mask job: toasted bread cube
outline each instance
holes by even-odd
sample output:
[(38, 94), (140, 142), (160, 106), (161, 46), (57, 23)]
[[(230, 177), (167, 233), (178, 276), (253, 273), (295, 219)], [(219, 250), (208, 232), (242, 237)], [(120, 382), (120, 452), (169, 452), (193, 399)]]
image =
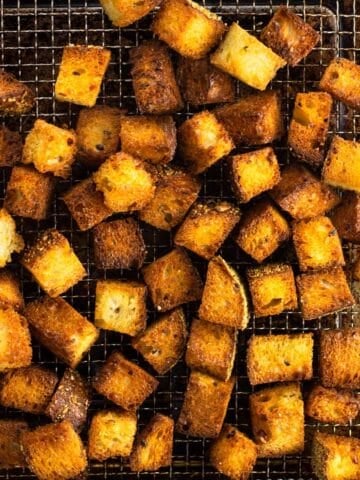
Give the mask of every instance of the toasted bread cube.
[[(242, 330), (246, 328), (249, 320), (249, 310), (246, 291), (242, 280), (234, 269), (228, 265), (222, 257), (218, 256), (212, 259), (208, 265), (206, 280), (199, 310), (199, 315), (200, 319), (230, 327), (233, 327)], [(221, 290), (221, 295), (218, 294)]]
[(29, 429), (28, 423), (24, 420), (0, 419), (0, 469), (5, 469), (17, 467), (25, 467), (26, 463), (23, 452), (22, 453), (20, 442), (20, 435)]
[(164, 0), (161, 5), (160, 9), (155, 17), (151, 29), (157, 35), (174, 50), (184, 57), (190, 57), (196, 59), (203, 57), (218, 43), (226, 28), (224, 24), (219, 17), (204, 7), (190, 0)]
[(175, 245), (184, 247), (209, 261), (217, 252), (228, 236), (240, 219), (240, 213), (238, 208), (226, 201), (220, 201), (198, 203), (194, 205), (177, 231), (174, 239)]
[(174, 367), (180, 359), (185, 348), (187, 336), (187, 329), (184, 312), (181, 308), (176, 308), (170, 312), (163, 314), (144, 331), (137, 335), (132, 341), (132, 345), (159, 374), (164, 374)]
[(100, 91), (101, 84), (111, 58), (111, 53), (109, 50), (99, 46), (85, 45), (69, 45), (64, 47), (62, 58), (58, 75), (55, 86), (55, 98), (59, 101), (72, 103), (92, 108), (95, 104)]
[(130, 54), (130, 60), (132, 64), (132, 68), (131, 73), (136, 102), (140, 113), (161, 115), (177, 112), (183, 108), (183, 103), (179, 89), (176, 81), (175, 74), (168, 48), (163, 44), (156, 40), (149, 40), (143, 42), (138, 46), (131, 49)]
[(304, 404), (301, 393), (300, 387), (298, 383), (290, 383), (286, 385), (281, 385), (263, 389), (250, 395), (250, 409), (252, 428), (253, 433), (260, 457), (278, 457), (284, 455), (289, 455), (303, 452), (304, 446)]
[(194, 319), (192, 323), (186, 353), (186, 364), (192, 369), (198, 370), (225, 381), (230, 378), (233, 368), (235, 358), (237, 333), (234, 328), (212, 323), (198, 319)]
[(146, 298), (147, 290), (145, 285), (139, 282), (133, 281), (105, 280), (99, 280), (96, 285), (95, 320), (95, 325), (99, 328), (127, 334), (133, 337), (146, 328), (146, 319), (147, 315), (146, 308)]
[(32, 109), (35, 103), (35, 97), (33, 91), (25, 84), (16, 79), (16, 77), (10, 73), (1, 70), (0, 75), (0, 112), (3, 116), (5, 114), (14, 115), (19, 115), (27, 113)]
[(121, 126), (120, 137), (122, 150), (143, 160), (155, 164), (165, 164), (171, 161), (174, 156), (177, 142), (175, 122), (171, 116), (155, 116), (135, 115), (133, 116), (124, 116), (121, 121)]
[(126, 359), (120, 352), (114, 351), (106, 360), (93, 379), (92, 384), (96, 391), (126, 410), (135, 411), (144, 402), (146, 398), (156, 390), (159, 382), (151, 375), (134, 363)]
[(94, 325), (79, 313), (61, 297), (53, 298), (46, 296), (27, 304), (25, 308), (25, 315), (29, 322), (33, 334), (38, 340), (42, 344), (63, 361), (73, 368), (75, 368), (81, 360), (84, 355), (96, 341), (98, 337), (98, 332)]
[(263, 200), (250, 209), (242, 216), (239, 229), (236, 236), (235, 240), (239, 247), (259, 263), (263, 261), (269, 256), (285, 241), (289, 239), (290, 235), (290, 229), (287, 221), (269, 200)]
[(185, 251), (178, 248), (176, 248), (167, 254), (157, 259), (153, 262), (142, 269), (144, 280), (148, 287), (153, 304), (158, 311), (167, 311), (185, 303), (199, 300), (201, 297), (203, 285), (199, 274)]
[(145, 16), (159, 4), (161, 0), (146, 0), (146, 1), (137, 3), (130, 0), (100, 0), (102, 7), (114, 26), (125, 27), (130, 25)]
[(319, 88), (331, 94), (336, 99), (341, 101), (350, 107), (356, 109), (360, 109), (360, 66), (345, 58), (334, 58), (325, 71), (320, 81)]
[(9, 130), (6, 126), (0, 126), (0, 167), (11, 167), (17, 163), (21, 161), (22, 155), (22, 141), (21, 136), (18, 132)]
[(236, 23), (233, 22), (217, 50), (211, 56), (211, 63), (217, 67), (253, 88), (263, 91), (275, 76), (278, 70), (286, 65), (286, 62), (272, 50), (266, 46), (255, 37), (250, 34)]
[(20, 283), (18, 278), (11, 272), (7, 270), (0, 270), (0, 308), (10, 307), (15, 310), (22, 310), (24, 305), (24, 301), (22, 293), (20, 289)]
[(231, 395), (235, 382), (235, 378), (233, 377), (226, 381), (220, 381), (206, 374), (193, 370), (190, 374), (181, 411), (177, 423), (177, 431), (186, 435), (197, 437), (214, 438), (219, 435), (224, 421)]
[(326, 315), (340, 311), (351, 306), (355, 303), (344, 272), (341, 267), (335, 267), (331, 269), (299, 275), (296, 279), (297, 287), (299, 295), (299, 301), (303, 319), (310, 320)]
[(291, 164), (283, 169), (281, 173), (281, 179), (277, 186), (273, 188), (270, 194), (274, 201), (285, 211), (291, 215), (294, 219), (298, 220), (315, 217), (321, 215), (330, 210), (338, 204), (341, 199), (334, 189), (324, 184), (308, 170), (300, 164)]
[(198, 179), (183, 171), (166, 166), (158, 169), (159, 178), (153, 199), (139, 212), (139, 219), (157, 228), (169, 231), (181, 222), (190, 208), (197, 198), (201, 188), (201, 184)]
[(347, 437), (324, 433), (317, 431), (314, 436), (312, 448), (312, 464), (313, 470), (319, 480), (355, 480), (360, 478), (360, 464), (359, 459), (360, 439), (353, 437)]
[(21, 444), (30, 470), (36, 475), (39, 480), (70, 479), (75, 477), (85, 470), (87, 466), (86, 452), (79, 436), (68, 421), (64, 421), (60, 423), (40, 426), (31, 431), (26, 431), (21, 434)]
[(334, 211), (331, 216), (332, 221), (339, 235), (342, 239), (356, 243), (360, 243), (360, 195), (354, 192), (346, 191), (342, 197), (341, 202)]
[(148, 424), (143, 428), (137, 436), (133, 450), (130, 457), (130, 470), (134, 472), (150, 471), (154, 471), (158, 470), (162, 467), (167, 467), (171, 465), (172, 459), (174, 424), (173, 419), (164, 415), (156, 413), (152, 418)]
[(79, 282), (87, 273), (74, 252), (68, 241), (61, 233), (54, 229), (49, 229), (39, 234), (38, 238), (33, 245), (26, 248), (22, 257), (21, 264), (28, 270), (46, 293), (51, 297), (57, 297)]
[(24, 247), (24, 242), (22, 236), (16, 232), (16, 224), (14, 220), (5, 208), (1, 208), (0, 211), (0, 268), (5, 266), (9, 262), (11, 261), (11, 257), (14, 252), (18, 253), (22, 251)]
[(251, 385), (256, 385), (264, 383), (305, 380), (312, 379), (313, 371), (312, 363), (313, 357), (313, 336), (311, 332), (304, 334), (293, 334), (269, 335), (257, 336), (253, 335), (248, 342), (247, 359), (247, 369), (249, 380)]
[(352, 391), (338, 390), (334, 388), (325, 388), (320, 385), (315, 385), (312, 389), (306, 401), (305, 408), (306, 415), (320, 422), (324, 423), (347, 424), (350, 420), (354, 420), (359, 413), (360, 405)]
[(24, 317), (20, 315), (14, 310), (10, 308), (0, 308), (0, 330), (1, 334), (0, 343), (0, 372), (5, 372), (8, 370), (23, 367), (30, 365), (32, 357), (31, 339), (27, 321)]

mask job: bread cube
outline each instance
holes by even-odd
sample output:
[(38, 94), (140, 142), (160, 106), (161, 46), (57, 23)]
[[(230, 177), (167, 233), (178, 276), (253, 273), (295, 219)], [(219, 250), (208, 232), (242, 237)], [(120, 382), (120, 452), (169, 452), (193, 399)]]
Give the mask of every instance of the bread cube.
[(278, 70), (286, 65), (286, 62), (272, 50), (266, 46), (254, 36), (250, 34), (236, 23), (233, 22), (217, 50), (211, 56), (211, 63), (217, 67), (253, 88), (263, 91), (275, 76)]
[(341, 267), (333, 267), (332, 269), (308, 273), (299, 275), (296, 279), (297, 287), (299, 295), (299, 301), (303, 319), (310, 320), (318, 318), (322, 316), (337, 312), (354, 305), (355, 302), (351, 292), (344, 272)]
[(1, 208), (0, 211), (0, 268), (5, 266), (7, 263), (11, 262), (11, 257), (14, 252), (18, 253), (22, 251), (24, 247), (24, 242), (22, 236), (16, 232), (16, 224), (14, 220), (5, 208)]
[(305, 405), (305, 411), (306, 415), (322, 423), (332, 423), (346, 425), (350, 420), (354, 420), (358, 415), (360, 406), (354, 394), (350, 391), (342, 390), (338, 390), (334, 388), (325, 388), (320, 385), (315, 385), (310, 392)]
[(223, 125), (219, 122), (214, 114), (208, 111), (203, 111), (194, 115), (194, 116), (182, 123), (178, 130), (178, 149), (180, 157), (187, 165), (191, 173), (198, 174), (203, 172), (219, 160), (230, 153), (235, 146), (231, 138)]
[(209, 261), (215, 255), (240, 219), (240, 214), (239, 209), (229, 202), (220, 200), (218, 201), (199, 202), (194, 205), (177, 231), (174, 238), (174, 243), (178, 246), (184, 247)]
[(29, 429), (28, 423), (24, 420), (0, 419), (0, 469), (5, 469), (17, 467), (26, 467), (26, 462), (20, 444), (20, 435)]
[(354, 192), (346, 191), (342, 197), (341, 202), (332, 213), (331, 218), (334, 225), (339, 235), (342, 239), (356, 243), (360, 243), (360, 195)]
[[(242, 330), (246, 329), (249, 319), (249, 310), (246, 291), (242, 280), (234, 269), (221, 257), (217, 256), (210, 260), (207, 271), (206, 280), (199, 310), (199, 315), (200, 319), (210, 322), (236, 328)], [(221, 295), (218, 294), (221, 290)]]
[(350, 107), (356, 109), (360, 109), (360, 66), (345, 58), (335, 58), (330, 63), (326, 69), (320, 81), (319, 88), (331, 94), (336, 99), (344, 103)]
[(64, 421), (60, 423), (40, 426), (31, 431), (26, 431), (21, 434), (21, 444), (30, 470), (36, 475), (39, 480), (69, 479), (75, 477), (84, 471), (87, 466), (86, 452), (79, 436), (68, 421)]
[(88, 455), (90, 459), (102, 462), (109, 458), (121, 456), (126, 457), (130, 456), (132, 449), (137, 427), (137, 418), (135, 413), (112, 409), (113, 410), (104, 410), (96, 412), (91, 421), (88, 436)]
[(314, 342), (312, 333), (305, 333), (303, 334), (291, 334), (252, 336), (248, 342), (247, 357), (247, 372), (251, 386), (265, 383), (291, 381), (308, 380), (312, 378), (313, 372), (312, 362), (313, 360), (313, 346)]
[(30, 365), (32, 357), (31, 339), (27, 321), (24, 317), (20, 315), (14, 310), (10, 308), (0, 308), (0, 329), (1, 333), (0, 346), (0, 372), (5, 372), (8, 370), (23, 367)]
[(163, 375), (173, 368), (180, 359), (185, 348), (187, 337), (187, 327), (184, 313), (181, 308), (176, 308), (170, 312), (162, 314), (159, 318), (150, 325), (145, 331), (140, 333), (132, 340), (131, 344), (158, 373)]
[(257, 445), (259, 457), (279, 457), (283, 455), (290, 455), (301, 453), (304, 448), (304, 404), (301, 393), (300, 387), (298, 383), (290, 383), (285, 385), (281, 385), (263, 389), (250, 395), (250, 411), (253, 435)]
[(101, 84), (111, 58), (111, 51), (102, 47), (90, 45), (69, 45), (64, 47), (62, 58), (58, 75), (55, 85), (55, 97), (57, 101), (68, 102), (92, 108), (95, 104), (100, 91)]
[(154, 19), (151, 30), (174, 50), (184, 57), (190, 57), (196, 59), (204, 57), (218, 43), (226, 28), (224, 24), (219, 17), (206, 8), (190, 0), (164, 0)]
[(77, 366), (84, 355), (96, 341), (98, 337), (98, 332), (94, 325), (79, 313), (61, 297), (53, 298), (46, 296), (27, 304), (25, 308), (25, 315), (30, 325), (32, 333), (37, 340), (63, 361), (73, 368)]
[(155, 307), (159, 311), (167, 311), (185, 303), (200, 300), (203, 286), (199, 273), (184, 250), (176, 248), (167, 254), (157, 259), (153, 262), (142, 269), (144, 280), (148, 287), (151, 299)]
[(120, 352), (114, 351), (106, 360), (98, 371), (93, 379), (92, 384), (96, 391), (126, 410), (133, 411), (137, 410), (147, 397), (157, 389), (159, 382), (151, 375), (134, 363), (126, 359)]
[(21, 161), (22, 155), (22, 141), (21, 136), (19, 132), (10, 130), (4, 126), (0, 126), (0, 167), (11, 167), (17, 163)]
[(135, 281), (105, 280), (98, 280), (96, 286), (95, 317), (95, 325), (99, 328), (127, 334), (131, 336), (135, 336), (145, 328), (147, 315), (146, 306), (146, 298), (147, 290), (145, 285), (139, 282)]
[(54, 229), (50, 229), (40, 233), (34, 244), (26, 248), (22, 257), (21, 263), (32, 275), (46, 293), (51, 297), (57, 297), (79, 282), (87, 273), (74, 252), (68, 241), (61, 233)]
[(11, 272), (4, 269), (0, 271), (0, 308), (4, 308), (9, 307), (15, 310), (22, 310), (24, 303), (22, 292), (20, 289), (20, 283), (18, 278)]
[(128, 0), (100, 0), (102, 7), (114, 26), (125, 27), (130, 25), (145, 16), (160, 3), (160, 0), (148, 0), (139, 3)]
[(181, 222), (190, 208), (197, 198), (201, 188), (201, 184), (198, 179), (179, 169), (168, 167), (158, 168), (159, 180), (156, 187), (155, 194), (151, 201), (139, 212), (139, 219), (157, 228), (169, 231)]
[(33, 107), (35, 103), (35, 97), (33, 92), (28, 85), (16, 79), (16, 77), (12, 74), (3, 70), (0, 73), (0, 113), (3, 115), (19, 115), (28, 113)]
[(130, 457), (130, 469), (132, 472), (155, 471), (163, 467), (167, 467), (171, 465), (172, 460), (174, 421), (170, 417), (157, 413), (152, 418), (148, 424), (140, 431), (136, 438), (135, 445)]

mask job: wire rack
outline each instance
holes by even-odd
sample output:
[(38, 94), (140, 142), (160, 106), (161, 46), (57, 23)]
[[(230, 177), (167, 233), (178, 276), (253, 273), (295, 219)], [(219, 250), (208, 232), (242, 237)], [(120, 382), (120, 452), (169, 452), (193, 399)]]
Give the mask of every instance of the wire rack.
[[(112, 51), (112, 59), (98, 102), (127, 108), (132, 114), (137, 111), (132, 89), (128, 53), (131, 47), (152, 36), (149, 30), (151, 15), (130, 27), (121, 30), (113, 27), (98, 4), (87, 0), (47, 1), (0, 0), (0, 65), (34, 88), (37, 97), (36, 105), (31, 114), (18, 118), (3, 118), (4, 124), (24, 134), (31, 128), (35, 118), (40, 117), (56, 124), (74, 127), (79, 110), (77, 106), (54, 101), (53, 90), (63, 47), (69, 43), (104, 45)], [(281, 90), (284, 120), (288, 125), (296, 92), (314, 90), (324, 68), (336, 54), (360, 61), (360, 5), (357, 0), (337, 1), (298, 1), (281, 2), (291, 6), (321, 33), (321, 41), (314, 51), (298, 67), (282, 69), (270, 88)], [(93, 319), (95, 286), (97, 278), (136, 278), (138, 273), (122, 271), (97, 271), (93, 262), (91, 232), (80, 233), (59, 197), (71, 184), (85, 178), (89, 172), (79, 165), (74, 165), (72, 179), (57, 183), (57, 194), (48, 220), (40, 222), (17, 218), (17, 223), (26, 240), (31, 241), (38, 231), (53, 227), (64, 233), (87, 269), (88, 276), (64, 296), (74, 307), (89, 318)], [(225, 420), (251, 435), (249, 425), (248, 396), (251, 391), (246, 375), (245, 355), (247, 339), (254, 333), (298, 332), (309, 331), (317, 332), (321, 328), (359, 324), (356, 306), (352, 311), (305, 323), (297, 311), (258, 321), (252, 317), (248, 329), (239, 335), (235, 372), (237, 380)], [(103, 464), (90, 463), (88, 479), (115, 478), (217, 479), (221, 477), (209, 465), (207, 454), (209, 442), (203, 439), (188, 438), (175, 434), (173, 465), (156, 473), (131, 474), (122, 460), (109, 460)], [(319, 429), (360, 436), (360, 423), (354, 423), (344, 427), (328, 426), (309, 421), (306, 425), (306, 449), (302, 455), (258, 461), (252, 475), (252, 480), (273, 479), (312, 479), (309, 446), (314, 430)], [(139, 426), (143, 425), (157, 411), (177, 418), (186, 386), (188, 372), (184, 363), (180, 362), (168, 375), (158, 376), (160, 384), (157, 392), (144, 403), (139, 412)], [(216, 3), (206, 2), (207, 6), (222, 16), (227, 23), (237, 21), (251, 32), (259, 32), (269, 19), (279, 2), (220, 0)], [(120, 349), (130, 358), (150, 370), (130, 347), (127, 338), (115, 333), (102, 332), (99, 340), (78, 368), (81, 374), (89, 379), (113, 349)], [(203, 177), (202, 198), (224, 198), (233, 200), (225, 166), (220, 163), (209, 170)], [(146, 264), (170, 250), (173, 236), (141, 224), (147, 247)], [(337, 103), (332, 117), (331, 129), (348, 138), (355, 138), (360, 125), (360, 117)], [(230, 238), (219, 252), (242, 274), (250, 262)], [(64, 367), (48, 350), (34, 344), (34, 360), (62, 374)], [(10, 267), (21, 277), (26, 302), (42, 294), (25, 271), (15, 262)], [(0, 471), (0, 479), (34, 478), (28, 470), (16, 469), (8, 472)], [(294, 263), (295, 256), (291, 246), (287, 245), (270, 258)], [(285, 140), (274, 144), (281, 164), (288, 163), (290, 159)], [(107, 406), (107, 402), (95, 393), (89, 414)], [(0, 200), (3, 199), (9, 171), (3, 168), (0, 172)], [(189, 323), (196, 313), (196, 305), (185, 307)], [(20, 412), (0, 410), (0, 416), (19, 417)], [(26, 416), (34, 426), (47, 420), (40, 417)], [(187, 109), (175, 118), (180, 123), (193, 112)], [(345, 244), (345, 252), (350, 260), (354, 254), (354, 247)], [(194, 257), (196, 264), (204, 274), (206, 265)], [(149, 304), (149, 323), (156, 317)], [(238, 94), (243, 93), (243, 87), (238, 86)], [(315, 360), (315, 379), (317, 375), (317, 364)]]

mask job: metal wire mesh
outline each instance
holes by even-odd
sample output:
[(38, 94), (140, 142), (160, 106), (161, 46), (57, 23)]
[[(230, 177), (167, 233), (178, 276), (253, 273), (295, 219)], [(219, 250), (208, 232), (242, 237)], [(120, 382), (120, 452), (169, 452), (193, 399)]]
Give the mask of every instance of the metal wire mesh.
[[(55, 102), (53, 91), (63, 46), (69, 43), (104, 45), (112, 50), (112, 59), (98, 102), (127, 108), (131, 112), (137, 112), (131, 84), (128, 56), (129, 48), (150, 37), (149, 27), (151, 15), (132, 26), (121, 30), (113, 27), (97, 4), (84, 0), (39, 2), (1, 0), (0, 29), (0, 65), (33, 87), (37, 97), (36, 106), (31, 114), (18, 118), (2, 119), (6, 125), (25, 134), (31, 127), (35, 118), (40, 117), (56, 124), (74, 126), (79, 110), (78, 106)], [(314, 51), (298, 66), (281, 70), (271, 87), (282, 92), (284, 118), (288, 124), (296, 92), (314, 90), (324, 68), (336, 54), (360, 61), (360, 6), (356, 0), (307, 2), (298, 0), (286, 2), (321, 33), (321, 41)], [(49, 220), (40, 222), (17, 218), (18, 227), (28, 242), (42, 229), (56, 227), (67, 236), (88, 271), (88, 276), (64, 296), (77, 309), (89, 318), (93, 318), (95, 282), (99, 278), (136, 278), (137, 273), (120, 271), (98, 272), (93, 264), (91, 233), (80, 233), (59, 197), (71, 184), (87, 176), (88, 172), (78, 164), (74, 166), (72, 180), (58, 182), (57, 193)], [(247, 340), (252, 333), (301, 332), (357, 323), (357, 311), (355, 307), (352, 312), (305, 323), (297, 311), (258, 321), (252, 317), (248, 329), (239, 336), (235, 371), (237, 379), (226, 420), (249, 434), (248, 394), (252, 391), (246, 376), (245, 353)], [(103, 464), (91, 463), (88, 478), (129, 478), (214, 479), (220, 477), (210, 466), (207, 457), (208, 441), (175, 435), (173, 466), (153, 474), (131, 474), (122, 460), (111, 460)], [(180, 362), (168, 375), (158, 376), (160, 383), (158, 390), (139, 410), (139, 424), (143, 425), (154, 412), (162, 412), (176, 418), (182, 403), (188, 373), (184, 363)], [(280, 2), (221, 0), (206, 5), (221, 15), (227, 23), (235, 20), (250, 31), (259, 32)], [(304, 455), (257, 461), (252, 479), (312, 479), (308, 441)], [(129, 346), (127, 339), (116, 333), (102, 332), (100, 339), (80, 365), (79, 372), (89, 379), (111, 351), (116, 348), (149, 369)], [(225, 167), (221, 163), (210, 169), (203, 179), (202, 198), (222, 197), (233, 200)], [(142, 228), (147, 246), (147, 264), (168, 251), (172, 243), (172, 234), (162, 233), (144, 224)], [(338, 104), (332, 116), (331, 129), (346, 137), (356, 138), (360, 116)], [(249, 261), (229, 238), (220, 252), (241, 274)], [(34, 361), (45, 365), (61, 374), (65, 367), (51, 354), (35, 343), (34, 350)], [(11, 267), (21, 277), (26, 301), (38, 297), (42, 292), (15, 261)], [(360, 436), (360, 423), (354, 423), (342, 428), (325, 426), (309, 421), (306, 425), (306, 438), (310, 439), (315, 429), (320, 428)], [(17, 469), (10, 472), (0, 471), (0, 479), (21, 478), (34, 478), (27, 470)], [(273, 256), (272, 260), (281, 259), (293, 263), (295, 258), (291, 246), (287, 245)], [(275, 145), (281, 164), (290, 160), (285, 139)], [(107, 402), (95, 393), (89, 414), (106, 406)], [(9, 174), (7, 168), (0, 171), (0, 197), (3, 198)], [(19, 417), (19, 412), (0, 409), (0, 416)], [(196, 306), (188, 306), (186, 312), (189, 323), (196, 312)], [(181, 121), (193, 112), (188, 109), (177, 117), (177, 122)], [(33, 425), (43, 422), (44, 418), (26, 417)], [(354, 254), (353, 246), (344, 246), (349, 259)], [(204, 272), (205, 264), (194, 257), (195, 264)], [(149, 323), (155, 315), (149, 304)]]

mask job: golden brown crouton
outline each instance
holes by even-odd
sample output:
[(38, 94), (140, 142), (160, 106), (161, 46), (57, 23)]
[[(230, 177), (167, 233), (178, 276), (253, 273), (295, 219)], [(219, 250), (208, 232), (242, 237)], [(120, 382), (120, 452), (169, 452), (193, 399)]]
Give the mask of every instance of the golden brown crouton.
[(74, 252), (68, 241), (61, 233), (54, 229), (49, 229), (39, 234), (38, 238), (33, 245), (26, 248), (22, 257), (21, 263), (33, 276), (46, 293), (51, 297), (57, 297), (79, 282), (87, 273)]
[(16, 232), (16, 224), (14, 220), (5, 208), (1, 208), (0, 211), (0, 268), (4, 266), (11, 261), (11, 257), (14, 252), (18, 253), (22, 251), (24, 247), (24, 242), (22, 236)]
[(204, 7), (190, 0), (164, 0), (161, 5), (160, 9), (154, 19), (152, 26), (152, 31), (182, 56), (197, 59), (203, 57), (218, 43), (226, 28), (224, 24), (219, 17)]
[[(199, 310), (199, 317), (203, 320), (243, 330), (247, 326), (249, 319), (249, 310), (246, 291), (243, 282), (234, 269), (230, 267), (222, 257), (218, 256), (212, 259), (208, 265), (206, 280)], [(221, 295), (218, 294), (221, 290)]]
[(269, 83), (275, 76), (278, 70), (286, 65), (286, 62), (272, 50), (266, 46), (254, 36), (250, 34), (236, 23), (233, 22), (217, 50), (211, 55), (210, 60), (212, 64), (246, 84), (259, 90), (265, 90)]
[(145, 400), (148, 396), (156, 390), (159, 382), (151, 375), (134, 363), (126, 359), (120, 352), (114, 351), (106, 360), (106, 361), (98, 371), (93, 379), (92, 384), (96, 391), (126, 410), (133, 411), (137, 409)]
[(21, 136), (18, 132), (9, 130), (6, 126), (0, 126), (0, 167), (11, 167), (17, 163), (21, 161), (22, 155), (22, 141)]
[(303, 319), (310, 320), (339, 311), (352, 306), (355, 302), (351, 292), (344, 272), (341, 267), (335, 267), (329, 270), (326, 270), (299, 275), (296, 279), (297, 287), (299, 295), (299, 301)]
[(0, 308), (0, 329), (1, 333), (0, 342), (0, 372), (5, 372), (8, 370), (23, 367), (30, 365), (32, 357), (31, 339), (27, 321), (24, 317), (20, 315), (12, 309), (8, 308)]
[(23, 420), (14, 420), (0, 419), (0, 469), (6, 468), (25, 467), (26, 463), (20, 444), (20, 435), (29, 429), (28, 423)]
[(74, 478), (86, 469), (87, 465), (86, 453), (84, 447), (80, 438), (73, 428), (70, 422), (64, 421), (60, 423), (41, 426), (31, 431), (26, 431), (21, 434), (21, 444), (30, 470), (36, 475), (39, 480), (65, 480)]
[(55, 97), (58, 101), (74, 103), (81, 106), (92, 107), (95, 105), (100, 89), (102, 81), (111, 58), (111, 53), (109, 50), (99, 46), (85, 45), (69, 45), (64, 47), (59, 71), (55, 86)]
[(169, 417), (157, 413), (152, 418), (148, 424), (141, 430), (137, 436), (134, 447), (130, 457), (130, 470), (134, 472), (149, 471), (154, 471), (158, 470), (162, 467), (166, 467), (171, 465), (172, 460), (174, 421)]
[(222, 474), (232, 479), (247, 480), (251, 473), (256, 462), (257, 456), (257, 449), (255, 443), (236, 428), (228, 424), (224, 425), (219, 436), (212, 444), (210, 448), (210, 462), (213, 467)]
[(159, 4), (161, 0), (148, 0), (140, 2), (135, 2), (132, 0), (99, 0), (105, 12), (114, 25), (120, 27), (125, 27), (130, 25), (145, 16), (154, 8)]
[(347, 191), (342, 197), (341, 202), (332, 213), (331, 218), (336, 229), (339, 235), (342, 239), (356, 243), (360, 243), (360, 195), (354, 192)]
[(199, 273), (192, 263), (189, 257), (183, 249), (176, 248), (167, 254), (157, 259), (153, 262), (142, 269), (144, 280), (148, 287), (153, 304), (158, 311), (167, 311), (185, 303), (200, 300), (203, 286)]
[(312, 366), (313, 354), (313, 336), (311, 332), (304, 334), (295, 334), (289, 335), (285, 334), (277, 335), (252, 336), (248, 342), (247, 359), (247, 369), (249, 380), (251, 385), (256, 385), (264, 383), (303, 380), (308, 380), (312, 378), (313, 372)]
[(170, 312), (163, 314), (144, 331), (136, 336), (132, 341), (132, 345), (159, 374), (164, 374), (174, 367), (181, 357), (185, 348), (187, 336), (187, 329), (184, 312), (181, 308), (176, 308)]
[(79, 313), (61, 297), (53, 298), (46, 296), (27, 304), (25, 308), (25, 315), (29, 322), (33, 334), (38, 340), (42, 344), (63, 361), (74, 368), (78, 365), (84, 355), (96, 341), (98, 337), (98, 332), (94, 325)]
[(12, 307), (15, 310), (21, 310), (24, 305), (24, 301), (22, 293), (20, 289), (20, 284), (19, 280), (13, 273), (5, 269), (0, 271), (0, 308)]
[(219, 435), (222, 427), (230, 399), (232, 390), (235, 383), (235, 378), (231, 377), (228, 381), (221, 381), (203, 373), (196, 371), (191, 371), (181, 411), (177, 423), (177, 431), (186, 435), (198, 437), (213, 438)]
[(127, 334), (131, 336), (135, 336), (145, 328), (147, 315), (146, 308), (146, 298), (147, 290), (145, 285), (137, 281), (103, 280), (98, 280), (96, 286), (95, 319), (95, 325), (102, 329), (115, 331)]
[(331, 94), (336, 99), (341, 101), (350, 107), (356, 109), (360, 109), (360, 66), (345, 58), (334, 58), (325, 71), (320, 81), (319, 88)]
[(302, 452), (304, 448), (304, 404), (301, 393), (300, 387), (298, 383), (290, 383), (286, 385), (281, 385), (263, 389), (250, 395), (250, 409), (252, 428), (253, 433), (260, 457), (278, 457), (284, 455), (291, 455)]
[(16, 77), (10, 73), (1, 70), (0, 75), (0, 112), (3, 116), (4, 114), (15, 115), (19, 115), (27, 113), (31, 110), (35, 103), (35, 96), (31, 89), (25, 84), (16, 79)]

